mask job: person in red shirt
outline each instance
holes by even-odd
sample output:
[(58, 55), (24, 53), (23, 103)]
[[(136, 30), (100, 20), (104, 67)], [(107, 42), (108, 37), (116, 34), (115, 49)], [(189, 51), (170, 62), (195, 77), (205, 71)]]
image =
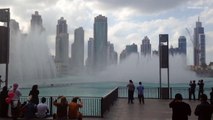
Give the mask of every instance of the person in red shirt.
[(79, 109), (83, 107), (83, 104), (80, 98), (79, 97), (75, 97), (71, 100), (73, 101), (69, 104), (69, 112), (68, 113), (69, 119), (75, 119), (82, 120), (82, 114), (83, 113), (79, 112)]

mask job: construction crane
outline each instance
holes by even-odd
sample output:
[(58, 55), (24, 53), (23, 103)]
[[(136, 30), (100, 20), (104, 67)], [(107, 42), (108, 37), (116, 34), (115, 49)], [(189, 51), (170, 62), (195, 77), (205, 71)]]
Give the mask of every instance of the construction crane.
[(190, 38), (190, 40), (192, 43), (193, 47), (195, 47), (195, 42), (194, 44), (193, 38), (188, 28), (186, 28), (186, 30)]
[[(194, 41), (192, 36), (188, 28), (186, 28), (186, 30), (190, 38), (190, 40), (192, 43), (194, 51), (194, 56), (196, 52), (197, 54), (198, 52), (198, 56), (200, 56), (200, 50), (199, 46), (200, 48), (200, 43), (195, 43), (195, 41)], [(198, 60), (196, 61), (199, 61), (199, 57)], [(197, 57), (196, 56), (196, 58), (197, 58)]]

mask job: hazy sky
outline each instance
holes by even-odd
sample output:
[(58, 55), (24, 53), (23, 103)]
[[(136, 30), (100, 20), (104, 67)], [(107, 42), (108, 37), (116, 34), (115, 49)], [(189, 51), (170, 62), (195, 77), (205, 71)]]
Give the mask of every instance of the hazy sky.
[(114, 44), (116, 50), (119, 54), (125, 47), (128, 44), (136, 43), (138, 46), (138, 50), (140, 50), (141, 41), (146, 35), (150, 38), (152, 46), (152, 50), (156, 50), (159, 42), (159, 34), (169, 34), (169, 46), (177, 47), (178, 43), (178, 36), (183, 35), (187, 37), (188, 56), (189, 65), (192, 61), (192, 43), (188, 34), (187, 33), (185, 28), (189, 29), (193, 36), (193, 29), (198, 18), (200, 15), (200, 20), (205, 28), (206, 42), (207, 64), (211, 61), (213, 61), (213, 0), (0, 0), (0, 8), (11, 8), (11, 18), (14, 19), (19, 23), (21, 31), (28, 32), (31, 16), (35, 11), (39, 11), (39, 13), (42, 17), (44, 26), (46, 30), (48, 37), (47, 41), (50, 49), (51, 54), (55, 55), (55, 37), (57, 20), (63, 17), (67, 20), (68, 26), (70, 45), (73, 43), (74, 36), (73, 35), (75, 29), (81, 26), (85, 29), (85, 46), (86, 48), (89, 37), (93, 37), (93, 29), (94, 17), (101, 14), (108, 18), (108, 41)]

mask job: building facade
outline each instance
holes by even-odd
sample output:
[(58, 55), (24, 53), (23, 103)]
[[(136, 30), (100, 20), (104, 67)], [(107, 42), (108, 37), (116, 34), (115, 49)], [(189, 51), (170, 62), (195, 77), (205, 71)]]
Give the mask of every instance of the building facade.
[(141, 48), (141, 55), (147, 56), (145, 55), (151, 55), (151, 47), (150, 40), (146, 35), (142, 41)]
[(193, 40), (194, 44), (194, 65), (197, 66), (203, 65), (206, 64), (206, 57), (205, 38), (204, 27), (203, 29), (202, 24), (199, 20), (199, 17), (198, 20), (196, 23), (196, 27), (194, 29), (194, 42)]
[(74, 70), (78, 72), (82, 71), (82, 70), (84, 67), (84, 31), (82, 27), (80, 27), (74, 30), (74, 43), (72, 45), (71, 50), (72, 48), (71, 53), (71, 63)]
[(66, 71), (64, 70), (68, 69), (69, 55), (68, 56), (69, 52), (69, 35), (67, 31), (67, 25), (66, 21), (62, 16), (58, 21), (56, 32), (56, 47), (55, 60), (57, 67), (58, 70), (61, 71)]
[(134, 42), (132, 45), (126, 45), (126, 48), (121, 52), (120, 57), (120, 62), (121, 62), (127, 58), (129, 56), (134, 53), (135, 54), (139, 55), (137, 46)]
[(187, 51), (187, 46), (186, 37), (184, 36), (180, 36), (178, 39), (178, 50), (180, 54), (182, 54), (186, 55)]
[(95, 16), (94, 29), (94, 63), (95, 69), (96, 71), (103, 70), (106, 68), (107, 64), (107, 42), (108, 30), (107, 17), (100, 15), (96, 17)]
[(93, 38), (89, 38), (88, 45), (88, 52), (87, 50), (88, 54), (87, 52), (88, 56), (86, 62), (87, 71), (89, 72), (93, 72), (94, 62), (94, 39)]
[(44, 29), (42, 24), (42, 20), (41, 15), (40, 16), (38, 11), (35, 11), (35, 14), (32, 14), (31, 23), (31, 31), (36, 31), (34, 30), (42, 32)]

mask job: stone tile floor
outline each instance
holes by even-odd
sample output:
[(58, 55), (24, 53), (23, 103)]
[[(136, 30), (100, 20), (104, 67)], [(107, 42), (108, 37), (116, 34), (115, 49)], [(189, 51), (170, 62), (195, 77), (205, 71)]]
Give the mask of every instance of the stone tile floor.
[[(172, 110), (173, 109), (169, 108), (169, 103), (173, 100), (168, 100), (150, 99), (145, 99), (145, 104), (139, 104), (137, 100), (138, 99), (135, 99), (134, 104), (127, 104), (127, 99), (119, 98), (111, 107), (109, 111), (104, 114), (104, 118), (88, 118), (86, 117), (82, 119), (85, 120), (172, 120)], [(186, 102), (190, 104), (192, 112), (191, 116), (189, 116), (189, 120), (197, 120), (197, 116), (194, 115), (194, 111), (196, 106), (201, 102), (197, 101), (199, 100), (195, 101), (184, 100), (184, 102)], [(0, 120), (5, 120), (2, 118), (0, 118)], [(4, 119), (7, 120), (9, 119)]]

